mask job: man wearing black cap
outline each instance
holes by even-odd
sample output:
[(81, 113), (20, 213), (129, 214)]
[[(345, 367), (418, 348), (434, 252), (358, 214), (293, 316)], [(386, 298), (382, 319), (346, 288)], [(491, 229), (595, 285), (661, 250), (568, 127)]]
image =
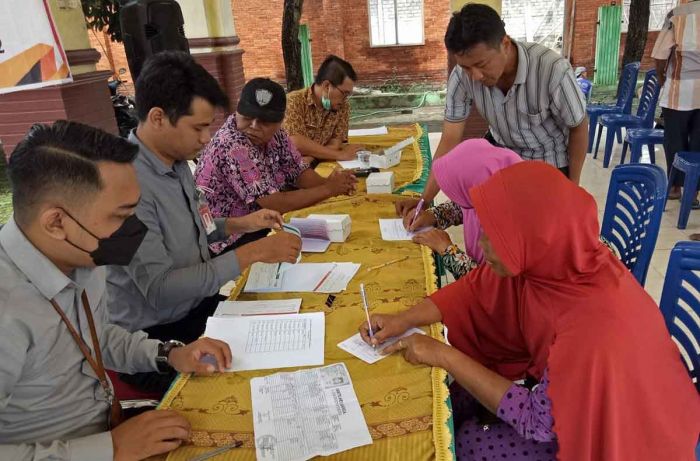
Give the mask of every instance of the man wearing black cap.
[(161, 52), (147, 61), (136, 83), (136, 92), (139, 126), (128, 139), (140, 148), (134, 164), (141, 189), (136, 215), (148, 228), (148, 232), (129, 266), (109, 266), (108, 271), (108, 291), (112, 321), (130, 331), (144, 330), (153, 338), (191, 342), (203, 333), (207, 319), (219, 303), (218, 293), (222, 285), (236, 278), (248, 266), (255, 262), (296, 262), (302, 244), (297, 237), (285, 232), (245, 245), (218, 257), (210, 257), (209, 244), (224, 240), (231, 234), (240, 234), (279, 226), (282, 222), (279, 212), (264, 209), (247, 216), (212, 219), (204, 198), (197, 190), (188, 163), (210, 139), (209, 128), (213, 121), (216, 108), (226, 107), (228, 101), (215, 79), (188, 54), (181, 52)]
[[(307, 207), (334, 196), (349, 194), (354, 191), (356, 179), (350, 172), (336, 170), (327, 178), (323, 178), (307, 165), (285, 131), (280, 128), (285, 115), (286, 99), (282, 86), (268, 79), (256, 78), (249, 81), (242, 90), (236, 113), (229, 118), (202, 153), (195, 173), (196, 183), (205, 193), (214, 216), (243, 216), (265, 207), (282, 213)], [(213, 250), (218, 251), (238, 240), (240, 235), (232, 235), (228, 241)]]

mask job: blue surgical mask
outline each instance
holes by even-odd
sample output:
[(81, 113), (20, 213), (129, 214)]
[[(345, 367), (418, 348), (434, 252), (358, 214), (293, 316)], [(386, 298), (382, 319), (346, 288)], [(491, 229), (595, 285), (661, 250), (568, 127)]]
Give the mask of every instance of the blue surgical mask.
[(326, 95), (321, 97), (321, 102), (322, 106), (325, 110), (330, 111), (332, 108), (331, 102), (329, 98), (329, 90), (328, 90)]

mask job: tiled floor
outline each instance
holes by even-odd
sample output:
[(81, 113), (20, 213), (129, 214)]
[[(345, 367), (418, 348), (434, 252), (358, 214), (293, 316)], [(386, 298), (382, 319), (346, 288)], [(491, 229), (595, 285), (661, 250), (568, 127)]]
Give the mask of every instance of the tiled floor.
[[(691, 212), (687, 230), (677, 230), (676, 225), (678, 217), (679, 201), (669, 201), (661, 223), (661, 228), (649, 271), (645, 288), (658, 303), (661, 293), (670, 251), (678, 241), (687, 239), (690, 234), (700, 232), (700, 210)], [(602, 219), (611, 171), (611, 168), (605, 169), (602, 164), (602, 151), (598, 159), (593, 159), (592, 155), (588, 155), (584, 168), (581, 184), (593, 195), (598, 203), (599, 217)], [(463, 247), (462, 226), (449, 230), (454, 241)], [(658, 165), (665, 169), (665, 161), (662, 146), (657, 146), (656, 156)], [(430, 133), (430, 142), (433, 153), (440, 141), (440, 133)], [(621, 146), (617, 145), (613, 153), (613, 167), (618, 163)], [(445, 200), (444, 195), (440, 194), (437, 201)]]

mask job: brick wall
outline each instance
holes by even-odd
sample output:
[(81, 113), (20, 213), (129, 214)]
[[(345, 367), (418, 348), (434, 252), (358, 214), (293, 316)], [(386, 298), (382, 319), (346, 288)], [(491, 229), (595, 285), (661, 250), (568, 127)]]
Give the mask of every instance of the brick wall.
[[(584, 66), (590, 69), (594, 68), (595, 57), (597, 12), (599, 6), (609, 4), (609, 0), (576, 0), (575, 15), (574, 35), (572, 43), (572, 53), (571, 57), (572, 65), (577, 66)], [(649, 31), (644, 56), (641, 63), (641, 69), (646, 70), (653, 68), (654, 64), (653, 59), (649, 56), (659, 32), (657, 31)], [(624, 51), (624, 46), (627, 35), (623, 33), (621, 38), (620, 55), (620, 64)], [(566, 31), (564, 41), (565, 39), (564, 52), (567, 48), (568, 31)], [(571, 8), (572, 0), (567, 0), (567, 11)], [(589, 72), (589, 77), (592, 77), (592, 72)], [(565, 26), (568, 27), (568, 19)]]
[[(309, 25), (314, 71), (329, 52), (336, 54), (352, 63), (358, 73), (361, 84), (377, 84), (392, 79), (409, 83), (425, 81), (436, 84), (444, 84), (446, 78), (447, 58), (443, 43), (444, 34), (450, 17), (449, 2), (442, 0), (424, 0), (424, 45), (410, 46), (371, 47), (367, 0), (305, 0), (302, 22)], [(240, 46), (246, 51), (243, 57), (247, 77), (266, 76), (279, 81), (284, 81), (284, 67), (280, 42), (283, 0), (267, 0), (263, 2), (251, 2), (247, 0), (232, 0), (232, 7), (237, 33), (241, 40)]]
[(97, 64), (97, 70), (110, 70), (114, 75), (118, 73), (120, 69), (125, 69), (127, 72), (119, 76), (126, 83), (119, 91), (133, 95), (133, 81), (130, 73), (127, 59), (124, 51), (124, 47), (122, 43), (111, 41), (107, 33), (90, 31), (88, 33), (90, 40), (91, 46), (97, 50), (101, 55), (100, 61)]

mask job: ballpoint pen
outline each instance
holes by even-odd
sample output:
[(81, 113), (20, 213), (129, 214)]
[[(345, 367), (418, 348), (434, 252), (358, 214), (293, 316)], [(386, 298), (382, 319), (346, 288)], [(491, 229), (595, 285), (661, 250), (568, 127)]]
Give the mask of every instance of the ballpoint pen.
[(413, 218), (409, 227), (409, 229), (412, 228), (421, 211), (423, 206), (424, 206), (424, 200), (425, 199), (421, 198), (416, 208)]
[[(374, 340), (374, 334), (372, 329), (371, 324), (368, 308), (368, 306), (364, 284), (360, 284), (360, 291), (362, 299), (367, 322), (368, 324), (368, 328), (370, 339)], [(372, 348), (376, 348), (376, 345), (372, 344)]]

